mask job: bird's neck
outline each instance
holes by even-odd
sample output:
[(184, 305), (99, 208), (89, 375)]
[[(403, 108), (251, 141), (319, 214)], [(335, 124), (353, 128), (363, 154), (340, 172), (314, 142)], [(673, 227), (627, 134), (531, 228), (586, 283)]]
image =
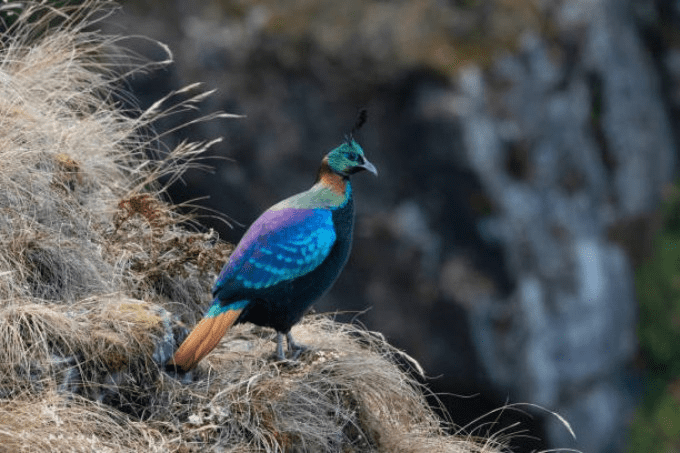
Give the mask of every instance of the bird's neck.
[(320, 184), (328, 188), (335, 194), (344, 198), (350, 195), (349, 177), (340, 175), (332, 171), (328, 165), (325, 159), (324, 159), (319, 170), (317, 175), (316, 184)]

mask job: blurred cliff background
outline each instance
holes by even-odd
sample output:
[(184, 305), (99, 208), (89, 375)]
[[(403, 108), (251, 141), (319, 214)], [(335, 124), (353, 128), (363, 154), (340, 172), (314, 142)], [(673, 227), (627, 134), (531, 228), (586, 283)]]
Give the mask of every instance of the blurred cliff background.
[[(245, 119), (202, 123), (163, 138), (169, 148), (182, 141), (226, 137), (212, 149), (214, 173), (191, 171), (171, 193), (174, 202), (193, 200), (248, 226), (264, 208), (311, 185), (320, 156), (344, 139), (360, 107), (369, 109), (369, 122), (357, 138), (380, 171), (380, 178), (356, 178), (357, 232), (350, 263), (330, 294), (316, 305), (317, 311), (341, 311), (343, 320), (357, 319), (418, 359), (432, 378), (428, 385), (441, 396), (456, 423), (463, 425), (504, 403), (529, 402), (560, 413), (574, 426), (577, 441), (554, 419), (530, 410), (533, 419), (504, 413), (502, 430), (518, 417), (542, 440), (516, 439), (518, 451), (569, 446), (590, 453), (634, 451), (680, 451), (680, 326), (678, 258), (672, 221), (680, 106), (680, 1), (676, 0), (209, 0), (129, 0), (106, 24), (107, 32), (145, 35), (169, 45), (177, 64), (131, 81), (133, 93), (151, 102), (171, 90), (198, 80), (217, 92), (203, 107), (246, 115)], [(245, 231), (207, 215), (201, 221), (235, 243)], [(142, 39), (125, 43), (146, 57), (164, 59), (162, 48)], [(184, 121), (180, 114), (161, 126), (162, 131)]]

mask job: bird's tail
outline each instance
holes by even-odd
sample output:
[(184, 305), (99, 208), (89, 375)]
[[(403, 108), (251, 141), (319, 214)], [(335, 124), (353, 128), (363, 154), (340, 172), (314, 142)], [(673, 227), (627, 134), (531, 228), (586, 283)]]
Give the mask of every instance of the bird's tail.
[(194, 328), (181, 345), (167, 365), (172, 366), (187, 371), (195, 367), (201, 359), (207, 355), (210, 351), (216, 347), (228, 329), (235, 323), (247, 302), (243, 301), (223, 306), (217, 298), (204, 317)]

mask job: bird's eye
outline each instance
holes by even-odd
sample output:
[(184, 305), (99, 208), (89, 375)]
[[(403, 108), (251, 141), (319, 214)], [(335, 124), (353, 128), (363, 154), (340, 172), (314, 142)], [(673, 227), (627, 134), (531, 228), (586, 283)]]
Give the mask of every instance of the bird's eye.
[(346, 157), (351, 161), (353, 162), (357, 162), (359, 159), (359, 157), (357, 153), (348, 153)]

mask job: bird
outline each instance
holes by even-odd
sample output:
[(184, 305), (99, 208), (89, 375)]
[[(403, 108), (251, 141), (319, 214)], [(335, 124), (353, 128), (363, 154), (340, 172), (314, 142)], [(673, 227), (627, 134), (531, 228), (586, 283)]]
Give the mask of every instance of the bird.
[(281, 361), (289, 360), (284, 353), (283, 340), (285, 335), (290, 359), (295, 361), (307, 347), (296, 342), (291, 333), (291, 327), (300, 321), (305, 311), (332, 286), (345, 265), (351, 250), (354, 221), (354, 202), (350, 176), (365, 170), (377, 176), (377, 168), (366, 159), (362, 148), (351, 135), (366, 121), (366, 113), (360, 113), (355, 126), (342, 144), (328, 152), (322, 160), (314, 183), (310, 189), (287, 198), (271, 207), (258, 217), (245, 233), (221, 271), (212, 290), (213, 301), (203, 318), (179, 347), (167, 365), (181, 371), (190, 371), (219, 343), (226, 332), (232, 325), (246, 322), (275, 329), (277, 336), (276, 358)]

